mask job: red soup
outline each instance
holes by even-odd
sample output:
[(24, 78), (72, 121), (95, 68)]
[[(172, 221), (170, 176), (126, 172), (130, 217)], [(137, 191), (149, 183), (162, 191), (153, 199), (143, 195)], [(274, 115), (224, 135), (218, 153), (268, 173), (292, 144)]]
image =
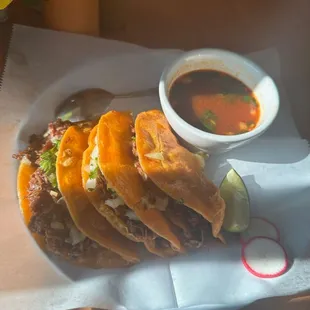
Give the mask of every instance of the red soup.
[(221, 135), (236, 135), (248, 132), (254, 129), (258, 122), (260, 115), (260, 107), (251, 90), (237, 79), (227, 74), (218, 71), (208, 70), (194, 71), (181, 76), (172, 84), (169, 95), (169, 100), (173, 107), (180, 117), (190, 124), (204, 131)]

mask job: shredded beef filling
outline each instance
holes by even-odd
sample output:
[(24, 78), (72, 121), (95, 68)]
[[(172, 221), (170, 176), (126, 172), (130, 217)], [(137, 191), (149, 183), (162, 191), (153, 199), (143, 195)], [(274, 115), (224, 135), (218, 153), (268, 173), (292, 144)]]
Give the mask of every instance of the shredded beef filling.
[(21, 160), (25, 157), (34, 165), (39, 165), (40, 155), (53, 147), (53, 141), (60, 139), (64, 133), (72, 124), (71, 122), (67, 121), (62, 121), (61, 119), (57, 119), (56, 121), (48, 125), (48, 129), (46, 133), (41, 135), (34, 134), (30, 136), (29, 141), (29, 146), (24, 150), (18, 153), (13, 155), (13, 158)]
[(202, 216), (191, 209), (182, 204), (180, 204), (172, 200), (167, 209), (166, 214), (173, 224), (178, 228), (179, 234), (178, 234), (182, 241), (182, 244), (188, 248), (202, 248), (205, 244), (205, 236), (210, 234), (210, 226), (208, 222), (204, 220)]
[[(130, 233), (136, 236), (145, 238), (152, 239), (156, 238), (156, 235), (145, 225), (141, 221), (132, 219), (127, 216), (128, 212), (133, 212), (128, 206), (124, 205), (120, 205), (119, 207), (113, 208), (115, 215), (121, 219), (125, 224), (127, 226)], [(100, 197), (101, 201), (105, 201), (109, 199), (114, 199), (118, 196), (113, 190), (107, 187), (107, 182), (102, 173), (98, 170), (98, 175), (96, 179), (96, 189), (100, 193)]]
[[(199, 248), (203, 246), (205, 241), (204, 238), (205, 234), (210, 234), (210, 225), (204, 220), (202, 216), (191, 209), (171, 199), (170, 199), (168, 207), (166, 209), (165, 214), (169, 219), (176, 227), (176, 231), (184, 246), (188, 248)], [(146, 182), (148, 178), (146, 174), (143, 170), (139, 162), (138, 157), (137, 149), (136, 147), (135, 130), (136, 129), (132, 128), (132, 132), (134, 136), (132, 143), (132, 152), (136, 159), (135, 166), (142, 177)]]
[(47, 132), (43, 135), (44, 137), (44, 142), (40, 150), (37, 151), (38, 157), (36, 164), (39, 165), (40, 163), (40, 155), (49, 150), (54, 146), (54, 142), (61, 139), (65, 132), (72, 124), (70, 121), (63, 121), (60, 119), (58, 119), (54, 122), (49, 124)]
[[(124, 205), (120, 205), (119, 207), (113, 208), (115, 215), (119, 217), (125, 224), (128, 228), (129, 232), (134, 235), (142, 238), (149, 241), (155, 248), (162, 249), (166, 249), (166, 252), (170, 252), (170, 255), (175, 255), (175, 250), (171, 245), (169, 241), (159, 236), (152, 231), (144, 224), (141, 221), (132, 219), (127, 216), (128, 212), (133, 212), (128, 206)], [(117, 197), (117, 194), (113, 190), (108, 188), (107, 182), (101, 172), (99, 171), (96, 181), (96, 189), (100, 189), (101, 200), (105, 201), (108, 199), (113, 199)], [(150, 203), (154, 203), (155, 198), (150, 195), (149, 200)]]
[(56, 121), (49, 124), (48, 127), (48, 135), (50, 139), (61, 139), (61, 138), (65, 132), (73, 123), (69, 121), (62, 121), (61, 119), (57, 119)]
[(79, 232), (74, 224), (58, 190), (53, 189), (46, 179), (42, 170), (37, 169), (31, 177), (29, 192), (30, 207), (33, 213), (29, 226), (30, 232), (37, 233), (43, 236), (47, 249), (57, 255), (73, 259), (77, 258), (87, 252), (90, 247), (98, 248), (98, 244), (83, 235)]
[(44, 237), (44, 241), (46, 245), (47, 250), (57, 255), (70, 259), (75, 259), (86, 253), (91, 247), (96, 248), (100, 246), (97, 243), (86, 237), (77, 229), (71, 217), (63, 199), (57, 188), (51, 184), (45, 172), (39, 167), (41, 159), (41, 155), (52, 148), (56, 140), (60, 140), (64, 133), (72, 124), (71, 122), (58, 120), (50, 124), (49, 123), (47, 132), (43, 135), (32, 135), (29, 141), (29, 145), (26, 150), (19, 153), (12, 157), (21, 160), (25, 157), (31, 162), (31, 164), (37, 167), (36, 171), (32, 175), (29, 183), (28, 198), (30, 202), (30, 207), (33, 215), (28, 226), (30, 231), (38, 234)]
[(33, 164), (38, 160), (39, 156), (39, 150), (41, 150), (43, 145), (45, 141), (44, 137), (41, 135), (32, 135), (29, 140), (29, 146), (24, 150), (18, 153), (13, 155), (13, 158), (20, 160), (21, 160), (25, 157), (26, 158)]

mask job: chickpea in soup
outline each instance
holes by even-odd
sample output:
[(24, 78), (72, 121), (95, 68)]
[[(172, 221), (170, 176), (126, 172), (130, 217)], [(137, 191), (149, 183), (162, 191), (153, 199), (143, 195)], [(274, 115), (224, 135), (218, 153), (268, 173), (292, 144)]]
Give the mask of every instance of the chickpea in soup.
[(190, 72), (177, 78), (170, 88), (169, 99), (171, 104), (180, 117), (190, 124), (204, 131), (220, 135), (236, 135), (248, 132), (254, 129), (257, 125), (260, 115), (260, 107), (258, 102), (255, 98), (253, 92), (239, 80), (225, 73), (211, 70), (202, 70)]

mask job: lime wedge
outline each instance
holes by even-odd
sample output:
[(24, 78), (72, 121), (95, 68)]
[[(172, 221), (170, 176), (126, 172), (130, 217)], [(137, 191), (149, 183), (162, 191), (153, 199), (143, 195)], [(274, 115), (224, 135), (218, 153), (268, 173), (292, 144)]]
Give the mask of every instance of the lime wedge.
[(249, 196), (245, 185), (242, 179), (237, 172), (233, 169), (231, 169), (223, 180), (220, 186), (220, 193), (226, 204), (225, 218), (224, 219), (223, 228), (227, 231), (237, 233), (241, 232), (247, 229), (249, 225), (250, 219), (250, 207)]
[(6, 8), (13, 0), (1, 0), (0, 3), (0, 10), (2, 10)]

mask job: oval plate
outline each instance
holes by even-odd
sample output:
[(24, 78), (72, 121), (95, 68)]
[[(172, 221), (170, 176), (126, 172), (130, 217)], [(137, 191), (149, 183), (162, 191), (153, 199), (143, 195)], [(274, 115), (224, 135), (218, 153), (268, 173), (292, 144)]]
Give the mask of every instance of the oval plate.
[[(90, 88), (102, 88), (115, 94), (132, 91), (148, 89), (157, 86), (162, 72), (165, 66), (176, 58), (180, 52), (174, 51), (152, 51), (146, 53), (124, 54), (122, 56), (108, 57), (101, 61), (97, 61), (79, 68), (65, 76), (60, 80), (56, 82), (46, 89), (34, 103), (30, 109), (26, 118), (20, 126), (18, 133), (14, 152), (24, 149), (28, 143), (29, 136), (34, 133), (39, 134), (45, 131), (48, 123), (55, 119), (54, 110), (60, 102), (71, 94), (83, 89)], [(107, 110), (128, 110), (132, 111), (134, 115), (144, 110), (156, 108), (160, 108), (159, 98), (156, 96), (150, 97), (123, 99), (117, 99), (113, 100)], [(81, 267), (77, 267), (61, 260), (56, 259), (50, 255), (46, 255), (54, 267), (63, 274), (74, 280), (83, 279), (94, 274), (97, 275), (105, 271), (94, 271), (87, 268), (81, 275)], [(16, 160), (14, 172), (16, 176), (19, 163)], [(38, 248), (41, 253), (43, 252)]]

